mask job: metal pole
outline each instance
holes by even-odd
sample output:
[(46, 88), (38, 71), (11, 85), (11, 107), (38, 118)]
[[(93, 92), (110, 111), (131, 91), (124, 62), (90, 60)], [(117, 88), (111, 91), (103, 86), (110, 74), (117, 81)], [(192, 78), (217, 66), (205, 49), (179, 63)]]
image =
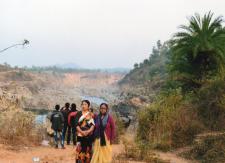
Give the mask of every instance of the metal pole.
[(20, 45), (23, 46), (30, 43), (29, 42), (29, 41), (25, 39), (24, 38), (24, 42), (19, 44), (15, 44), (8, 47), (4, 49), (0, 50), (0, 54), (1, 53), (9, 49)]

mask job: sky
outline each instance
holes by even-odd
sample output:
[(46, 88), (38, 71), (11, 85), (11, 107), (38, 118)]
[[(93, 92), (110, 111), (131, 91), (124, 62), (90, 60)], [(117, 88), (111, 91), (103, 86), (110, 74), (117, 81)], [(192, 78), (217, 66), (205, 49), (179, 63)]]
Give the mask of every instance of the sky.
[(150, 56), (153, 47), (158, 40), (165, 41), (171, 38), (178, 30), (179, 25), (183, 24), (187, 24), (187, 18), (197, 12), (201, 14), (210, 11), (214, 12), (216, 16), (222, 15), (225, 16), (225, 0), (0, 0), (0, 50), (15, 43), (21, 43), (25, 38), (30, 41), (30, 45), (26, 47), (19, 47), (8, 50), (0, 54), (0, 63), (8, 62), (10, 65), (27, 66), (43, 66), (68, 63), (75, 63), (81, 67), (86, 68), (116, 68), (120, 67), (127, 68), (132, 68), (135, 62), (139, 63)]

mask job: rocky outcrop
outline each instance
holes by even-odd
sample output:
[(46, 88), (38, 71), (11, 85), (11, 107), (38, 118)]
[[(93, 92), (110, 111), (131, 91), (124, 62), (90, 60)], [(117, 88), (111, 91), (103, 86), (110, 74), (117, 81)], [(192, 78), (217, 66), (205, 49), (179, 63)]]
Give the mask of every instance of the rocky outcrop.
[(133, 122), (136, 117), (136, 113), (138, 109), (138, 107), (132, 104), (124, 103), (125, 102), (122, 102), (118, 103), (119, 104), (113, 106), (112, 109), (113, 111), (117, 113), (117, 115), (119, 115), (120, 120), (121, 120), (126, 128), (130, 126), (129, 125)]

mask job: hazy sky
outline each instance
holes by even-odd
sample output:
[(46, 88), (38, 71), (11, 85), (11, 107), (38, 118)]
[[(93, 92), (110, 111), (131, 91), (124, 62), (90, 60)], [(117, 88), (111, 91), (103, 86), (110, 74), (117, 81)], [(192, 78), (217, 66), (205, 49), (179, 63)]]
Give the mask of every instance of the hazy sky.
[(14, 43), (19, 43), (25, 38), (30, 40), (30, 45), (24, 49), (20, 47), (8, 50), (0, 55), (0, 63), (6, 62), (12, 65), (50, 65), (74, 62), (82, 67), (91, 68), (133, 67), (134, 62), (139, 62), (148, 57), (155, 42), (159, 39), (163, 41), (168, 40), (176, 32), (179, 25), (187, 23), (187, 17), (196, 12), (203, 13), (211, 10), (217, 15), (225, 15), (225, 0), (0, 0), (0, 50)]

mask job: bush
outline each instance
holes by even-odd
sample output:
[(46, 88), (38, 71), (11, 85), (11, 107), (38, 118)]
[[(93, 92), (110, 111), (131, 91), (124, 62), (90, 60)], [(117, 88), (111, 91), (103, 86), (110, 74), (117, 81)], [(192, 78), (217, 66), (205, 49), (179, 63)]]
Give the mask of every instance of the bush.
[(197, 105), (197, 109), (198, 115), (200, 118), (203, 124), (210, 130), (225, 130), (225, 125), (224, 127), (225, 121), (225, 80), (217, 79), (218, 80), (208, 81), (202, 87), (197, 94), (197, 97), (195, 101), (194, 101)]
[(180, 89), (176, 89), (178, 90), (173, 90), (160, 95), (156, 100), (156, 101), (146, 108), (139, 113), (139, 119), (138, 117), (139, 123), (138, 128), (137, 137), (140, 142), (146, 144), (147, 141), (151, 148), (155, 148), (163, 150), (168, 150), (172, 148), (176, 148), (192, 143), (194, 137), (197, 133), (201, 132), (202, 126), (198, 119), (197, 114), (194, 110), (192, 105), (188, 104), (189, 96), (183, 96)]
[(150, 163), (167, 163), (167, 161), (160, 160), (157, 155), (150, 150), (149, 149), (147, 144), (143, 144), (142, 148), (141, 146), (140, 148), (140, 144), (136, 143), (132, 138), (126, 138), (124, 137), (122, 141), (123, 141), (124, 147), (124, 154), (119, 156), (121, 157), (120, 158), (128, 159), (134, 161), (142, 161)]
[(33, 114), (33, 113), (20, 110), (21, 109), (17, 109), (15, 110), (11, 110), (3, 112), (0, 115), (0, 125), (1, 131), (0, 129), (1, 140), (0, 138), (1, 143), (12, 145), (34, 145), (40, 142), (41, 136), (40, 132), (39, 134), (40, 128), (36, 127), (35, 124), (35, 118)]
[(221, 135), (213, 136), (208, 136), (201, 141), (195, 144), (193, 149), (189, 152), (183, 155), (189, 156), (187, 157), (191, 158), (189, 157), (199, 160), (201, 160), (202, 163), (220, 163), (225, 162), (225, 134)]
[(122, 121), (118, 118), (118, 114), (117, 116), (115, 112), (113, 115), (113, 116), (115, 123), (115, 128), (116, 126), (115, 132), (116, 130), (116, 135), (115, 139), (113, 143), (114, 143), (118, 144), (120, 141), (121, 135), (123, 135), (125, 130), (125, 128)]

